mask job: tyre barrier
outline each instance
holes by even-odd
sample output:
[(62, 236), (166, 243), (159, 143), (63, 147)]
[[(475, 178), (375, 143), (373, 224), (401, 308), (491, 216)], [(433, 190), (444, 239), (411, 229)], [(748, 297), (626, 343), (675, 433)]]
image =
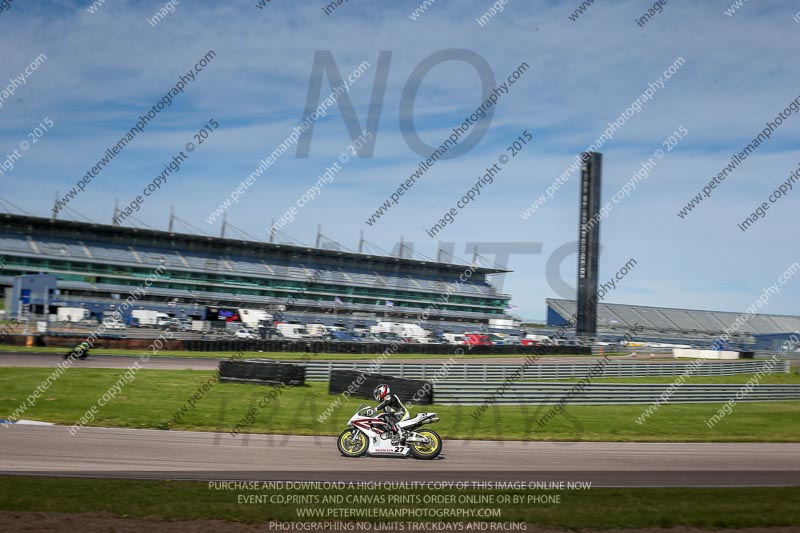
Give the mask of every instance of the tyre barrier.
[(235, 351), (258, 352), (326, 353), (379, 354), (387, 352), (394, 354), (426, 354), (455, 355), (457, 350), (469, 351), (470, 355), (558, 355), (571, 354), (592, 355), (590, 346), (533, 346), (513, 345), (467, 346), (440, 344), (400, 343), (402, 344), (358, 342), (338, 342), (318, 340), (291, 340), (283, 339), (261, 340), (202, 340), (192, 339), (183, 341), (183, 346), (186, 351)]
[(367, 398), (374, 402), (373, 391), (380, 384), (386, 384), (390, 387), (392, 394), (397, 394), (404, 402), (414, 398), (414, 405), (427, 405), (432, 403), (432, 393), (433, 385), (430, 381), (406, 379), (382, 374), (371, 374), (364, 372), (344, 370), (335, 370), (330, 373), (329, 388), (329, 394), (339, 395), (348, 391), (348, 396)]
[(221, 382), (272, 384), (282, 383), (289, 386), (301, 386), (305, 384), (306, 367), (302, 365), (255, 359), (235, 361), (224, 360), (219, 363), (219, 378)]

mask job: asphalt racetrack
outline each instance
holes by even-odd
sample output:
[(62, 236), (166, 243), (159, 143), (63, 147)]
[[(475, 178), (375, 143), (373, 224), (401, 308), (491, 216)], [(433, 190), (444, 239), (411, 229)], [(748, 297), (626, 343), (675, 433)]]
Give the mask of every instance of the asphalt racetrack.
[(543, 442), (446, 440), (441, 458), (431, 461), (402, 458), (365, 457), (353, 459), (340, 456), (333, 437), (265, 435), (241, 435), (233, 437), (226, 433), (104, 428), (84, 428), (73, 437), (64, 426), (37, 426), (17, 424), (0, 428), (0, 474), (48, 475), (145, 479), (324, 481), (391, 481), (419, 482), (444, 481), (584, 481), (596, 486), (800, 486), (800, 443), (677, 443)]
[[(142, 361), (139, 357), (133, 356), (98, 355), (93, 353), (87, 359), (74, 361), (71, 368), (91, 368), (124, 369), (129, 367), (133, 362), (139, 361), (139, 365), (144, 369), (173, 370), (218, 370), (220, 359), (206, 358), (176, 357), (153, 357), (148, 361)], [(63, 355), (49, 353), (45, 354), (14, 352), (0, 354), (0, 367), (42, 367), (46, 368), (53, 367), (64, 361)]]
[[(75, 436), (70, 435), (67, 427), (18, 425), (0, 428), (0, 474), (64, 475), (121, 478), (227, 480), (336, 481), (374, 481), (376, 474), (389, 481), (591, 481), (593, 486), (800, 486), (800, 443), (689, 443), (545, 442), (445, 440), (443, 454), (435, 461), (375, 457), (351, 459), (340, 456), (333, 437), (242, 434), (236, 437), (223, 433), (103, 428), (84, 428)], [(216, 370), (219, 360), (204, 358), (152, 357), (142, 368), (177, 370)], [(53, 367), (64, 359), (56, 354), (7, 353), (0, 355), (0, 366), (33, 367)], [(74, 368), (126, 368), (137, 357), (92, 355), (87, 360), (77, 361)], [(504, 360), (485, 359), (498, 364)]]

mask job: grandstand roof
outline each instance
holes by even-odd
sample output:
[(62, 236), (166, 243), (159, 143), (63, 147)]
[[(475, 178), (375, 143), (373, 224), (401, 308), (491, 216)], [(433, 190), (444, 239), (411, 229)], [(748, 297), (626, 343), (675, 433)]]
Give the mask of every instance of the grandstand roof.
[[(13, 229), (28, 232), (37, 231), (80, 234), (85, 238), (93, 237), (116, 240), (141, 241), (145, 240), (167, 245), (196, 246), (206, 248), (216, 248), (268, 254), (272, 253), (289, 254), (312, 257), (316, 259), (328, 259), (362, 261), (367, 260), (373, 263), (414, 268), (425, 268), (458, 273), (463, 272), (467, 265), (376, 255), (292, 245), (271, 243), (147, 229), (125, 227), (69, 220), (63, 220), (6, 213), (0, 213), (0, 225), (6, 229)], [(477, 274), (487, 275), (510, 272), (506, 269), (474, 266), (472, 270)]]
[[(735, 312), (696, 310), (619, 304), (601, 303), (598, 307), (598, 329), (625, 329), (637, 326), (648, 330), (668, 333), (699, 334), (713, 335), (722, 333), (738, 320), (742, 313)], [(757, 314), (748, 318), (733, 334), (756, 335), (760, 334), (783, 333), (800, 331), (800, 316)], [(567, 320), (577, 312), (576, 300), (547, 299), (547, 307)], [(548, 312), (548, 325), (555, 325), (550, 323), (550, 312)]]

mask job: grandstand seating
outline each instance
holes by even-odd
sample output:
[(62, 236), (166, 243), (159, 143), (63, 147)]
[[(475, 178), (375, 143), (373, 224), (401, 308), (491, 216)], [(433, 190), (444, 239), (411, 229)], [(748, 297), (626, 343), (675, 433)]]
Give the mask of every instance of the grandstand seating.
[[(345, 253), (334, 261), (305, 248), (282, 247), (274, 251), (256, 252), (261, 248), (246, 249), (235, 243), (219, 246), (219, 252), (203, 241), (175, 241), (173, 236), (150, 235), (146, 232), (129, 235), (126, 228), (97, 230), (96, 226), (81, 228), (58, 228), (63, 222), (5, 215), (5, 227), (0, 233), (0, 254), (20, 258), (19, 262), (8, 260), (14, 272), (53, 272), (59, 279), (59, 287), (98, 300), (114, 300), (109, 296), (114, 293), (126, 294), (132, 286), (109, 276), (126, 276), (135, 279), (162, 264), (168, 269), (159, 283), (171, 286), (152, 286), (147, 294), (158, 300), (169, 297), (199, 300), (274, 304), (285, 298), (279, 289), (296, 290), (313, 277), (317, 284), (328, 285), (325, 296), (315, 294), (316, 287), (305, 292), (306, 299), (295, 300), (295, 306), (329, 307), (335, 294), (343, 300), (338, 309), (386, 314), (410, 314), (426, 310), (439, 295), (447, 293), (464, 299), (453, 298), (439, 309), (429, 310), (432, 316), (457, 319), (495, 317), (503, 312), (503, 301), (509, 298), (499, 293), (486, 279), (486, 273), (480, 272), (466, 282), (459, 282), (455, 265), (437, 266), (390, 261), (377, 256), (360, 256)], [(86, 281), (76, 281), (73, 272), (88, 276)], [(394, 300), (395, 308), (389, 311), (383, 300)], [(256, 295), (254, 288), (266, 291)]]
[(117, 263), (130, 264), (135, 264), (139, 262), (130, 250), (121, 246), (113, 246), (107, 245), (103, 246), (94, 243), (87, 245), (94, 259), (109, 261)]
[[(636, 327), (652, 333), (657, 332), (679, 336), (720, 335), (740, 318), (741, 313), (663, 308), (617, 304), (602, 304), (598, 304), (598, 329), (613, 330), (629, 330)], [(749, 335), (800, 332), (800, 317), (795, 317), (780, 315), (756, 315), (745, 319), (735, 333)], [(547, 299), (547, 306), (565, 319), (575, 315), (577, 308), (575, 300)]]
[(28, 253), (33, 253), (34, 251), (26, 240), (16, 237), (10, 235), (0, 234), (0, 250), (7, 251), (12, 251)]
[[(120, 263), (130, 265), (156, 266), (162, 264), (171, 269), (181, 269), (217, 272), (224, 270), (260, 277), (271, 278), (275, 277), (299, 281), (304, 281), (313, 276), (316, 270), (323, 269), (322, 265), (306, 265), (302, 267), (287, 261), (272, 258), (268, 260), (231, 255), (217, 258), (195, 251), (180, 252), (140, 245), (128, 246), (90, 241), (77, 244), (53, 237), (39, 237), (34, 243), (38, 253), (24, 240), (14, 234), (0, 237), (0, 250), (18, 251), (41, 256)], [(466, 282), (456, 286), (455, 281), (432, 276), (400, 276), (358, 269), (346, 274), (329, 266), (318, 275), (321, 281), (368, 287), (401, 288), (416, 291), (443, 293), (449, 290), (457, 294), (469, 294), (483, 296), (493, 296), (497, 294), (488, 282)]]

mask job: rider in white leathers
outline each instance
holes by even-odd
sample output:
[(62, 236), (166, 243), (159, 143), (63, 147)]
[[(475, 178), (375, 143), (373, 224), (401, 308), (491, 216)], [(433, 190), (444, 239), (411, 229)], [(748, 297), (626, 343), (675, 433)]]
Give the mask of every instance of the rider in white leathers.
[(402, 445), (405, 439), (403, 430), (396, 424), (408, 417), (408, 411), (402, 403), (397, 395), (392, 394), (388, 385), (380, 384), (374, 390), (374, 396), (376, 400), (380, 402), (374, 409), (376, 412), (383, 410), (385, 414), (383, 418), (387, 421), (389, 427), (393, 434), (392, 441), (394, 445), (398, 442)]

